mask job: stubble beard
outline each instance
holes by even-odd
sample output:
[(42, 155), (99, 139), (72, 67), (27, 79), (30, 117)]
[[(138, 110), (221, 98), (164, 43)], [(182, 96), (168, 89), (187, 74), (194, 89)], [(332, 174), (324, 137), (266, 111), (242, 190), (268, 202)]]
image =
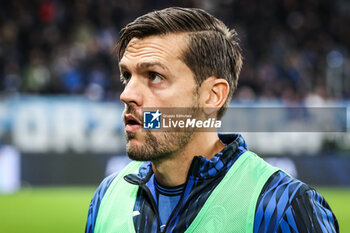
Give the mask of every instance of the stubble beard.
[(134, 133), (127, 135), (127, 153), (130, 159), (138, 161), (151, 161), (155, 162), (170, 158), (177, 152), (184, 148), (190, 141), (193, 135), (193, 131), (189, 132), (156, 132), (144, 131), (144, 143), (141, 145), (132, 145), (129, 140), (134, 137)]

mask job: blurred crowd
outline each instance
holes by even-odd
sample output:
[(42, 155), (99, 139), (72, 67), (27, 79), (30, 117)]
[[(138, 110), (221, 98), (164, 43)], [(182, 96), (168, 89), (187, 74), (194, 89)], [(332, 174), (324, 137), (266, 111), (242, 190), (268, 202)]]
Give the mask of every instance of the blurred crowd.
[(160, 9), (170, 6), (197, 7), (202, 8), (213, 14), (229, 26), (237, 30), (241, 39), (244, 58), (244, 65), (239, 83), (239, 87), (234, 97), (237, 101), (252, 101), (260, 99), (279, 99), (287, 103), (350, 99), (350, 15), (350, 3), (345, 0), (266, 0), (262, 1), (258, 0), (188, 0), (176, 1), (154, 0), (38, 0), (32, 1), (13, 0), (0, 2), (0, 95), (31, 94), (52, 95), (63, 94), (84, 95), (92, 100), (113, 99), (117, 97), (123, 88), (119, 80), (116, 55), (112, 50), (122, 27), (137, 17), (152, 10)]

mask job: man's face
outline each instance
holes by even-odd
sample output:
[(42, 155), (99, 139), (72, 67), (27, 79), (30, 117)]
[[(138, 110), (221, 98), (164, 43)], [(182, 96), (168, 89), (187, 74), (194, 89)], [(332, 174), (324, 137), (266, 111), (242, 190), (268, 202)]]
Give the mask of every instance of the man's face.
[(133, 38), (129, 43), (119, 65), (122, 77), (124, 80), (125, 88), (120, 97), (125, 104), (125, 108), (123, 116), (127, 141), (127, 153), (131, 159), (145, 161), (150, 160), (154, 161), (166, 158), (186, 145), (193, 135), (193, 131), (181, 132), (153, 132), (142, 130), (142, 108), (147, 107), (151, 108), (174, 107), (195, 107), (199, 107), (199, 98), (197, 92), (197, 85), (194, 79), (194, 75), (187, 65), (184, 64), (181, 59), (182, 52), (186, 47), (186, 43), (183, 34), (171, 34), (164, 36), (152, 36), (141, 39)]

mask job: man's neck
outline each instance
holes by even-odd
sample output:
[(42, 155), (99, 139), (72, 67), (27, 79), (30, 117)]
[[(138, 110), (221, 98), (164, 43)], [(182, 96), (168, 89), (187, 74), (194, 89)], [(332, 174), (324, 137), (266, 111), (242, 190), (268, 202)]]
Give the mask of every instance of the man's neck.
[(169, 159), (164, 159), (166, 160), (152, 162), (152, 168), (154, 172), (157, 182), (165, 186), (175, 186), (183, 184), (186, 182), (187, 175), (193, 159), (196, 156), (200, 155), (207, 158), (207, 159), (211, 159), (214, 155), (222, 150), (225, 146), (219, 139), (216, 132), (195, 133), (189, 143), (183, 148), (170, 156), (169, 155)]

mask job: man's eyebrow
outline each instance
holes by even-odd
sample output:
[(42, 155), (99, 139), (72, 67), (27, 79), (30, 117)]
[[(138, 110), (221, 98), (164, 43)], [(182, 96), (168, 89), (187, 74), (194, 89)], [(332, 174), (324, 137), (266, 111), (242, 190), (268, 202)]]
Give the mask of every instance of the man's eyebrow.
[[(142, 69), (146, 69), (154, 66), (158, 66), (167, 71), (168, 71), (168, 68), (159, 62), (144, 62), (142, 63), (138, 63), (136, 66), (136, 68), (142, 70)], [(121, 71), (128, 70), (129, 70), (125, 64), (120, 64), (119, 67)]]
[(143, 63), (139, 63), (137, 66), (137, 68), (144, 69), (154, 66), (158, 66), (164, 69), (164, 70), (168, 70), (168, 68), (162, 64), (158, 62), (145, 62)]

